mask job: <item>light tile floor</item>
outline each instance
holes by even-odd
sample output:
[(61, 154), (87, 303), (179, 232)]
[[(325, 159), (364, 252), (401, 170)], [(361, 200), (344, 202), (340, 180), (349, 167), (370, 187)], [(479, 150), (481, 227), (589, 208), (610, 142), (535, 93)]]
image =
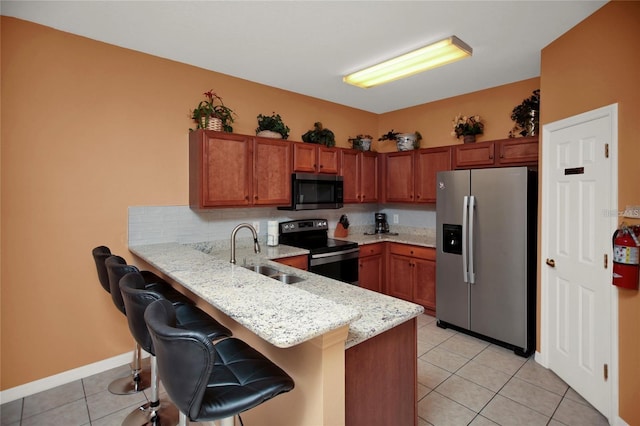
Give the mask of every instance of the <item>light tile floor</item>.
[[(418, 404), (419, 426), (470, 425), (476, 426), (491, 425), (607, 425), (607, 420), (553, 373), (537, 364), (532, 358), (522, 358), (503, 348), (452, 330), (438, 328), (433, 317), (425, 315), (418, 318)], [(128, 366), (123, 366), (0, 406), (2, 426), (84, 426), (119, 426), (128, 414), (147, 400), (148, 392), (127, 396), (111, 395), (106, 388), (113, 379), (128, 374)]]

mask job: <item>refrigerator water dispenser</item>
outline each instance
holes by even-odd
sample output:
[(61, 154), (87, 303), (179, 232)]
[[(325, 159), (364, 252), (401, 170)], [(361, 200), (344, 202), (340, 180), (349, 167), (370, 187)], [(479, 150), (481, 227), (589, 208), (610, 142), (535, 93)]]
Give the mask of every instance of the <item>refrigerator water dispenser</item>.
[(460, 225), (443, 224), (443, 252), (448, 253), (460, 255), (462, 254), (462, 226)]

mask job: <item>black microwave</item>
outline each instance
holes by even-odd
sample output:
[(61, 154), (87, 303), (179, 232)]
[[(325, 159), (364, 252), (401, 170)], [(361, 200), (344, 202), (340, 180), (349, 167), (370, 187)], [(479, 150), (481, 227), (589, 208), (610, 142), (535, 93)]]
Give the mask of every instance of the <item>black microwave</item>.
[(303, 173), (293, 173), (291, 181), (291, 205), (284, 207), (277, 207), (281, 210), (304, 210), (327, 209), (337, 209), (343, 207), (343, 177), (334, 175), (326, 175)]

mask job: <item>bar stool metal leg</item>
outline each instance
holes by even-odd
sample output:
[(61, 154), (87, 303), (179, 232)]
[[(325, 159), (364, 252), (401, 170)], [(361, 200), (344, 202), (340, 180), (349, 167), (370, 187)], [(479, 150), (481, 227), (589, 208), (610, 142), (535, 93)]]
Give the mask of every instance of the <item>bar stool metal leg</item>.
[(133, 359), (131, 365), (131, 375), (117, 379), (109, 384), (108, 389), (112, 394), (123, 395), (134, 394), (142, 391), (150, 386), (151, 382), (151, 375), (149, 369), (142, 369), (141, 354), (141, 350), (140, 346), (137, 342), (134, 350)]
[(166, 425), (171, 426), (178, 424), (179, 418), (179, 413), (177, 408), (171, 401), (163, 399), (161, 400), (159, 396), (159, 379), (157, 367), (157, 360), (155, 356), (151, 356), (150, 361), (152, 382), (151, 383), (151, 392), (150, 401), (128, 415), (123, 421), (122, 426), (162, 426)]

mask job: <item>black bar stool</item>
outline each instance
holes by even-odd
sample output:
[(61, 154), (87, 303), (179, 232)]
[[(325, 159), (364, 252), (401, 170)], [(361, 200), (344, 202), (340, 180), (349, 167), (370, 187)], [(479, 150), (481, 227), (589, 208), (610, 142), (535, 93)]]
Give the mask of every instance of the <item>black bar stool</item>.
[[(160, 425), (176, 425), (179, 419), (178, 410), (171, 401), (161, 400), (159, 396), (159, 382), (161, 378), (158, 374), (157, 363), (150, 335), (144, 319), (144, 312), (151, 303), (157, 300), (166, 300), (163, 295), (154, 290), (149, 290), (141, 274), (137, 272), (130, 272), (120, 279), (119, 285), (126, 310), (129, 327), (132, 334), (141, 348), (151, 354), (151, 394), (149, 402), (141, 406), (126, 417), (121, 425), (125, 426)], [(212, 341), (232, 335), (231, 331), (219, 323), (194, 305), (186, 304), (177, 304), (175, 308), (177, 327), (197, 331), (204, 334)]]
[[(149, 371), (145, 371), (141, 369), (140, 351), (138, 346), (136, 346), (130, 367), (131, 371), (129, 376), (116, 379), (109, 384), (108, 389), (111, 393), (119, 395), (125, 395), (139, 392), (149, 387), (150, 383), (149, 379), (150, 375)], [(110, 249), (106, 246), (98, 246), (93, 249), (92, 253), (95, 263), (100, 284), (107, 293), (111, 294), (111, 287), (108, 273), (106, 265), (106, 260), (113, 255)], [(149, 279), (153, 279), (154, 274), (149, 271), (146, 275)], [(123, 311), (118, 307), (121, 312)]]
[[(116, 255), (112, 255), (105, 260), (105, 265), (109, 279), (110, 293), (114, 304), (126, 317), (126, 311), (119, 285), (120, 279), (128, 273), (133, 272), (141, 273), (144, 277), (146, 289), (155, 291), (159, 293), (173, 304), (177, 305), (186, 304), (192, 304), (191, 300), (165, 282), (148, 282), (149, 279), (156, 275), (150, 274), (143, 274), (135, 265), (128, 265), (122, 257)], [(130, 394), (148, 388), (151, 383), (151, 372), (146, 369), (142, 370), (141, 346), (136, 342), (132, 367), (132, 373), (133, 381), (130, 385)]]
[(166, 391), (181, 412), (179, 426), (186, 426), (189, 420), (196, 422), (220, 420), (222, 426), (234, 424), (234, 416), (257, 406), (278, 395), (294, 388), (294, 381), (281, 369), (257, 351), (239, 339), (229, 338), (220, 341), (214, 345), (206, 334), (197, 331), (180, 329), (176, 321), (176, 312), (171, 303), (162, 300), (153, 302), (147, 309), (144, 316), (150, 333), (157, 361), (159, 373)]

